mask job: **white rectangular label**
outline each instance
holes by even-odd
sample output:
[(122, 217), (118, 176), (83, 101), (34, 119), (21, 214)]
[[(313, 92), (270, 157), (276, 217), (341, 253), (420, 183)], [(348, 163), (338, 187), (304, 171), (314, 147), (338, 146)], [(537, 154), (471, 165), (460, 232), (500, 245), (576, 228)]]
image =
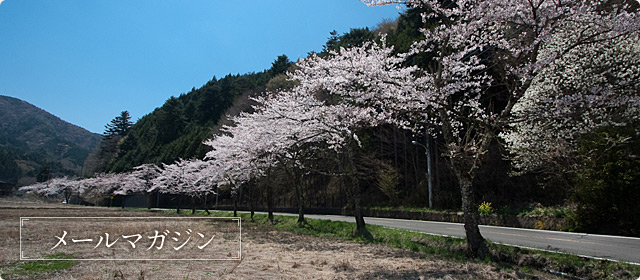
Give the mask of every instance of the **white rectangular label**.
[(241, 233), (241, 218), (209, 217), (20, 217), (20, 260), (123, 260), (127, 261), (140, 260), (241, 260), (242, 248)]

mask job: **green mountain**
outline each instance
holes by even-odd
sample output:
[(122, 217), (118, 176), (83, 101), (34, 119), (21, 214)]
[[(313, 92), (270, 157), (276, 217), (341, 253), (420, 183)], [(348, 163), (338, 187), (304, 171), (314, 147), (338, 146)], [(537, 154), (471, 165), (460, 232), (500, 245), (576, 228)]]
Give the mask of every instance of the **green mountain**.
[(34, 182), (39, 175), (44, 178), (52, 176), (71, 175), (80, 175), (84, 161), (88, 155), (100, 142), (102, 138), (99, 134), (92, 133), (82, 128), (69, 123), (31, 104), (16, 98), (5, 96), (0, 96), (0, 180), (22, 185)]
[(208, 149), (202, 142), (211, 137), (225, 120), (225, 115), (250, 110), (251, 102), (250, 98), (265, 91), (269, 86), (278, 87), (278, 79), (271, 81), (274, 77), (281, 76), (292, 64), (286, 56), (282, 55), (273, 62), (271, 68), (262, 72), (239, 75), (228, 75), (220, 79), (214, 77), (198, 89), (194, 88), (189, 92), (168, 99), (165, 104), (137, 121), (124, 137), (104, 141), (92, 154), (87, 161), (86, 168), (90, 173), (107, 171), (118, 172), (129, 170), (133, 167), (145, 163), (171, 163), (181, 158), (203, 158)]

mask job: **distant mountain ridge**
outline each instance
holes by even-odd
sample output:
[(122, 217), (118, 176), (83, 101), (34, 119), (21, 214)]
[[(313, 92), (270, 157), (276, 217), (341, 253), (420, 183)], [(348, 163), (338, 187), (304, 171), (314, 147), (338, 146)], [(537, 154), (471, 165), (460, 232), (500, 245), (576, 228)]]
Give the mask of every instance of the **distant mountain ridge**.
[(88, 131), (78, 126), (69, 123), (27, 102), (16, 98), (0, 95), (0, 180), (16, 183), (20, 185), (34, 182), (39, 173), (46, 176), (80, 175), (83, 163), (89, 153), (100, 143), (102, 136)]

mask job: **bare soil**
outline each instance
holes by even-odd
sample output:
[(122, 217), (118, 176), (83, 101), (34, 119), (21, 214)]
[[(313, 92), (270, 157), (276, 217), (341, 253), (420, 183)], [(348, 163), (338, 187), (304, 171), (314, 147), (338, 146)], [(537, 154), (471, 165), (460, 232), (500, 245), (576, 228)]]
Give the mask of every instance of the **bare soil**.
[[(504, 270), (486, 264), (446, 261), (383, 245), (362, 244), (326, 238), (306, 236), (275, 230), (265, 226), (256, 226), (243, 221), (242, 236), (242, 259), (238, 261), (117, 261), (110, 260), (92, 261), (76, 261), (76, 264), (67, 269), (26, 276), (14, 275), (12, 279), (250, 279), (513, 279), (529, 279), (533, 275), (525, 275), (515, 271)], [(87, 216), (156, 216), (160, 214), (141, 211), (124, 211), (120, 209), (66, 205), (31, 199), (0, 199), (0, 273), (7, 273), (17, 266), (26, 262), (19, 259), (20, 217), (41, 217), (45, 216), (60, 217)], [(549, 275), (538, 274), (532, 277), (547, 279)], [(45, 227), (41, 234), (52, 235)]]

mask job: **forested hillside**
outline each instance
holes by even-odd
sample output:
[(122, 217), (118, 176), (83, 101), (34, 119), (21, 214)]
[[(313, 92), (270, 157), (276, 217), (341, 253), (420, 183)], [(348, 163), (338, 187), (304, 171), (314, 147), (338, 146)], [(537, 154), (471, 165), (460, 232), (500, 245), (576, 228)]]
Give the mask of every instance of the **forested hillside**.
[[(181, 158), (203, 158), (208, 149), (201, 143), (211, 136), (216, 126), (224, 116), (225, 112), (235, 104), (241, 111), (250, 109), (248, 97), (263, 93), (270, 79), (286, 71), (291, 63), (285, 55), (276, 58), (270, 69), (256, 73), (228, 75), (220, 79), (215, 77), (198, 89), (194, 88), (189, 92), (168, 99), (163, 106), (138, 120), (123, 138), (119, 140), (116, 148), (112, 150), (113, 158), (103, 165), (105, 169), (97, 168), (96, 172), (104, 171), (119, 172), (129, 170), (133, 167), (145, 163), (171, 163)], [(92, 160), (101, 161), (99, 148), (92, 156)]]
[(34, 183), (39, 176), (44, 180), (57, 176), (68, 175), (80, 175), (83, 163), (88, 154), (96, 147), (101, 140), (101, 136), (90, 132), (84, 129), (66, 122), (51, 114), (33, 105), (21, 100), (6, 96), (0, 96), (0, 180), (21, 184)]

